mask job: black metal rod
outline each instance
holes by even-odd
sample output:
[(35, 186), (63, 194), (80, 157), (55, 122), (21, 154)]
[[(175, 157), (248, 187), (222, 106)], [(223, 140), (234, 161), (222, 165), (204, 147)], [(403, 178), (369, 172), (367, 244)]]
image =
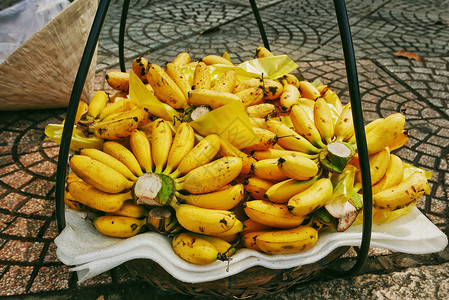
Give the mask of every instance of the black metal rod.
[(124, 0), (122, 10), (120, 23), (119, 34), (119, 43), (118, 47), (119, 51), (119, 58), (120, 68), (122, 72), (126, 72), (125, 64), (124, 59), (124, 39), (126, 23), (130, 0)]
[(258, 27), (263, 41), (264, 47), (271, 51), (267, 37), (266, 33), (264, 29), (263, 23), (257, 7), (256, 2), (255, 0), (250, 0), (250, 2), (254, 16), (255, 16), (257, 24)]
[(64, 189), (67, 166), (71, 140), (75, 118), (81, 94), (90, 66), (97, 43), (110, 2), (110, 0), (101, 0), (98, 6), (97, 10), (86, 44), (80, 63), (69, 102), (64, 125), (59, 152), (56, 175), (56, 182), (55, 197), (56, 205), (55, 212), (58, 231), (61, 232), (66, 226), (64, 211)]
[(361, 172), (363, 193), (363, 216), (362, 239), (360, 248), (355, 265), (349, 269), (344, 271), (326, 270), (326, 274), (333, 276), (343, 277), (352, 276), (358, 273), (362, 268), (366, 261), (370, 247), (372, 224), (372, 194), (370, 170), (368, 152), (364, 127), (363, 113), (361, 105), (361, 99), (358, 81), (356, 63), (353, 46), (348, 17), (344, 0), (334, 0), (334, 4), (340, 33), (345, 62), (350, 99), (351, 103), (354, 127)]

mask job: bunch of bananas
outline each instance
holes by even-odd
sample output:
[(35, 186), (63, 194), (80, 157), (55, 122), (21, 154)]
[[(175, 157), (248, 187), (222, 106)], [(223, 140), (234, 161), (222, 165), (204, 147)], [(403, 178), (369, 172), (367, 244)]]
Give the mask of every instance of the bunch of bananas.
[[(228, 55), (209, 55), (193, 62), (188, 52), (182, 52), (163, 68), (140, 57), (133, 61), (131, 73), (111, 72), (106, 75), (107, 83), (118, 92), (112, 95), (99, 90), (88, 103), (80, 101), (74, 127), (87, 137), (71, 146), (75, 153), (70, 159), (70, 171), (66, 179), (65, 202), (69, 208), (94, 212), (93, 224), (98, 231), (109, 236), (127, 238), (148, 230), (156, 231), (171, 237), (173, 250), (182, 258), (194, 264), (208, 264), (218, 260), (227, 260), (240, 246), (270, 254), (295, 253), (309, 249), (317, 243), (319, 231), (329, 228), (339, 231), (345, 231), (363, 211), (362, 202), (363, 194), (350, 104), (343, 105), (335, 92), (318, 80), (311, 82), (289, 73), (273, 79), (262, 76), (250, 76), (231, 62)], [(428, 189), (428, 172), (403, 163), (392, 151), (404, 145), (408, 140), (403, 113), (396, 113), (367, 124), (365, 128), (371, 172), (375, 221), (383, 222), (405, 213)], [(243, 109), (250, 135), (246, 135), (247, 143), (237, 143), (224, 133), (229, 124), (213, 124), (212, 113), (229, 116), (238, 112), (235, 107)], [(257, 47), (256, 58), (268, 60), (276, 57), (264, 47)]]

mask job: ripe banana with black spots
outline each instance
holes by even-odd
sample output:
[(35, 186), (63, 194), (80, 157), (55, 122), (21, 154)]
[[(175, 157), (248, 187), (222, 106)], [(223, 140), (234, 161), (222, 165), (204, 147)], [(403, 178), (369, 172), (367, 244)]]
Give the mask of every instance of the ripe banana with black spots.
[(255, 239), (257, 247), (263, 252), (271, 254), (276, 254), (295, 253), (305, 251), (313, 247), (316, 243), (318, 239), (318, 231), (312, 227), (306, 226), (300, 226), (292, 229), (271, 231), (258, 234)]
[(174, 64), (178, 66), (182, 66), (191, 63), (191, 58), (188, 52), (182, 52), (178, 54), (172, 62)]
[(310, 186), (310, 187), (289, 199), (287, 206), (291, 213), (297, 216), (304, 216), (310, 213), (323, 206), (331, 199), (333, 191), (333, 186), (329, 178), (320, 178)]
[(265, 47), (261, 46), (260, 46), (256, 48), (256, 57), (259, 58), (270, 57), (274, 56), (272, 52)]
[(151, 125), (151, 150), (153, 161), (155, 167), (154, 172), (157, 173), (161, 173), (164, 169), (166, 165), (170, 151), (172, 143), (172, 132), (170, 126), (168, 122), (162, 119), (156, 119)]
[(244, 210), (247, 216), (254, 221), (258, 223), (263, 224), (267, 226), (278, 228), (294, 228), (300, 226), (304, 220), (304, 216), (297, 216), (290, 213), (286, 205), (282, 204), (273, 203), (269, 201), (265, 200), (252, 200), (244, 203)]
[(204, 57), (200, 60), (203, 62), (207, 65), (211, 65), (218, 64), (234, 66), (234, 64), (225, 58), (221, 56), (215, 55), (208, 55)]
[(211, 76), (209, 68), (210, 67), (203, 62), (198, 62), (198, 63), (195, 68), (194, 72), (192, 90), (205, 89), (207, 89), (206, 90), (211, 88)]
[(148, 61), (148, 60), (143, 57), (139, 57), (135, 59), (134, 59), (132, 63), (132, 71), (141, 79), (143, 83), (148, 83), (148, 80), (146, 74), (149, 62)]
[(351, 104), (350, 102), (344, 106), (342, 111), (337, 120), (336, 125), (335, 123), (334, 134), (337, 142), (338, 141), (342, 141), (346, 142), (347, 141), (354, 135), (354, 129)]
[(276, 112), (276, 106), (270, 103), (263, 103), (259, 104), (253, 105), (246, 107), (246, 109), (247, 113), (250, 118), (264, 118)]
[(315, 102), (314, 109), (314, 123), (320, 134), (323, 141), (328, 144), (333, 140), (334, 134), (334, 124), (331, 112), (326, 101), (322, 98), (318, 98)]
[(216, 160), (192, 170), (183, 177), (175, 180), (177, 188), (177, 190), (184, 190), (193, 194), (201, 194), (214, 191), (223, 187), (232, 181), (240, 174), (242, 167), (242, 159), (238, 157), (232, 157), (228, 156)]
[(264, 194), (264, 198), (272, 202), (277, 203), (286, 203), (291, 198), (299, 193), (304, 191), (310, 187), (314, 183), (318, 180), (319, 176), (318, 175), (308, 180), (302, 180), (288, 179), (277, 183), (268, 188)]
[(300, 105), (295, 105), (291, 108), (290, 117), (296, 132), (303, 136), (316, 147), (322, 148), (325, 146), (321, 139), (321, 135), (316, 126), (314, 122)]
[(243, 184), (246, 191), (250, 193), (251, 196), (255, 199), (263, 199), (263, 197), (265, 193), (273, 184), (273, 182), (260, 178), (256, 176), (251, 176), (249, 177), (244, 179), (244, 180)]
[(301, 97), (298, 87), (297, 89), (294, 85), (288, 84), (286, 81), (283, 87), (283, 91), (281, 95), (280, 96), (280, 101), (281, 109), (282, 111), (287, 112), (291, 110), (292, 106), (293, 106), (299, 103), (299, 98)]
[(290, 154), (279, 158), (277, 164), (280, 170), (287, 176), (294, 179), (299, 180), (308, 180), (317, 175), (319, 169), (318, 164), (314, 161), (308, 158), (298, 155), (294, 154)]
[(128, 217), (139, 219), (146, 218), (148, 214), (147, 210), (144, 206), (136, 204), (134, 200), (128, 200), (123, 203), (123, 204), (120, 209), (117, 210), (112, 212), (109, 212), (110, 215), (114, 215)]
[(313, 100), (315, 100), (321, 96), (321, 94), (318, 90), (312, 83), (308, 81), (303, 80), (299, 82), (299, 88), (301, 96), (301, 97)]
[(242, 102), (245, 107), (246, 107), (259, 104), (263, 100), (264, 96), (264, 92), (263, 88), (259, 86), (260, 87), (252, 87), (236, 93), (234, 95), (238, 97)]
[(270, 159), (266, 159), (260, 160), (253, 164), (252, 167), (252, 173), (256, 176), (263, 179), (275, 182), (285, 180), (289, 178), (278, 166), (278, 160), (277, 158), (274, 158)]
[[(93, 129), (96, 136), (103, 139), (108, 140), (115, 140), (129, 136), (135, 129), (137, 129), (141, 122), (145, 119), (146, 113), (143, 109), (138, 108), (129, 111), (112, 115), (105, 118), (104, 120), (93, 125)], [(120, 119), (116, 119), (108, 120), (106, 119), (113, 116), (120, 117)], [(133, 114), (130, 116), (125, 116), (129, 114)]]
[(69, 163), (71, 168), (74, 173), (87, 183), (104, 192), (111, 193), (118, 193), (131, 188), (133, 184), (133, 182), (127, 179), (119, 172), (105, 164), (102, 163), (88, 156), (82, 155), (73, 155), (70, 159)]
[(315, 160), (318, 159), (318, 154), (307, 154), (302, 152), (291, 150), (286, 150), (278, 149), (272, 148), (274, 149), (269, 149), (261, 151), (256, 151), (252, 153), (252, 155), (255, 159), (259, 160), (271, 158), (279, 158), (283, 156), (293, 154), (302, 156), (311, 159)]
[(288, 84), (290, 84), (294, 86), (298, 89), (299, 89), (300, 85), (299, 83), (300, 81), (297, 76), (296, 76), (292, 74), (287, 74), (283, 76), (283, 80), (286, 80)]
[(117, 142), (113, 141), (108, 141), (103, 143), (103, 151), (109, 154), (117, 159), (127, 166), (130, 171), (137, 177), (141, 176), (143, 173), (139, 163), (134, 154), (127, 148), (121, 144)]
[(142, 170), (146, 173), (152, 172), (152, 168), (153, 164), (152, 165), (151, 145), (149, 139), (146, 134), (146, 133), (141, 130), (135, 129), (131, 134), (129, 139), (131, 148), (133, 153), (137, 160)]
[(381, 191), (373, 195), (373, 206), (377, 209), (384, 210), (388, 210), (392, 211), (403, 208), (415, 202), (425, 193), (429, 193), (430, 190), (426, 176), (420, 172), (415, 172), (405, 179), (399, 184), (390, 188)]
[[(369, 161), (371, 177), (371, 184), (374, 185), (379, 182), (386, 172), (389, 166), (390, 160), (390, 152), (387, 146), (384, 149), (373, 154), (369, 155)], [(361, 174), (360, 170), (356, 172), (355, 182), (355, 186), (361, 187), (362, 183)]]
[(125, 201), (130, 200), (133, 198), (131, 191), (120, 193), (107, 193), (102, 191), (83, 181), (73, 181), (68, 184), (67, 188), (69, 192), (76, 201), (85, 205), (91, 208), (105, 212), (113, 212), (118, 210), (121, 208)]
[(408, 141), (409, 139), (409, 135), (407, 130), (403, 130), (388, 146), (388, 147), (390, 150), (391, 151), (398, 149), (405, 145)]
[(278, 99), (281, 95), (283, 91), (283, 85), (277, 80), (268, 79), (264, 79), (263, 81), (264, 95), (265, 93), (264, 99), (267, 100), (274, 100)]
[(195, 141), (195, 133), (192, 127), (187, 123), (181, 123), (178, 127), (171, 146), (167, 161), (167, 164), (163, 172), (163, 173), (168, 175), (175, 170), (186, 155), (193, 149)]
[(289, 150), (293, 150), (303, 152), (309, 154), (315, 154), (319, 152), (319, 149), (313, 145), (305, 138), (293, 130), (283, 123), (279, 121), (275, 120), (266, 120), (267, 129), (275, 133), (278, 138), (277, 143), (283, 148)]
[(184, 74), (179, 68), (178, 66), (172, 63), (167, 63), (165, 67), (166, 68), (166, 72), (169, 76), (176, 84), (179, 88), (183, 94), (186, 101), (188, 101), (188, 94), (191, 90), (191, 87), (189, 82), (187, 78)]
[(239, 102), (241, 103), (243, 101), (236, 95), (228, 92), (218, 91), (207, 89), (197, 89), (190, 91), (188, 95), (189, 103), (194, 106), (198, 106), (205, 105), (215, 109), (230, 103)]
[(384, 175), (376, 184), (372, 186), (372, 193), (373, 195), (383, 190), (397, 185), (401, 183), (403, 179), (404, 174), (404, 170), (403, 163), (400, 157), (390, 153), (390, 158), (389, 162), (388, 167)]
[(126, 98), (127, 99), (122, 99), (108, 105), (103, 109), (101, 111), (98, 117), (100, 121), (111, 115), (127, 111), (131, 109), (132, 105), (130, 100)]
[(185, 194), (177, 193), (176, 197), (186, 203), (189, 204), (200, 207), (210, 209), (225, 210), (229, 210), (233, 208), (242, 200), (244, 195), (244, 191), (243, 184), (237, 184), (232, 186), (212, 192), (203, 194)]
[(236, 94), (245, 90), (252, 88), (263, 86), (263, 81), (259, 78), (250, 78), (242, 81), (235, 86), (232, 93)]
[(252, 165), (257, 161), (254, 157), (243, 152), (226, 140), (221, 138), (221, 145), (219, 153), (221, 157), (230, 156), (240, 157), (242, 160), (242, 167), (241, 174), (250, 174)]
[(109, 215), (97, 217), (93, 220), (93, 224), (96, 229), (103, 234), (109, 236), (121, 238), (126, 238), (134, 236), (141, 232), (145, 228), (146, 220), (144, 219), (138, 219), (130, 217), (123, 216)]
[(273, 147), (277, 142), (277, 138), (276, 134), (269, 130), (261, 128), (256, 127), (252, 127), (253, 131), (255, 135), (256, 142), (252, 145), (250, 146), (245, 148), (245, 150), (252, 151), (256, 151), (265, 150)]
[(231, 69), (223, 73), (217, 80), (211, 89), (215, 91), (226, 92), (231, 93), (234, 89), (236, 84), (237, 76), (235, 71)]
[(130, 74), (126, 72), (116, 71), (110, 71), (112, 72), (108, 72), (105, 76), (105, 78), (109, 86), (114, 89), (119, 91), (128, 92), (129, 90), (129, 76)]

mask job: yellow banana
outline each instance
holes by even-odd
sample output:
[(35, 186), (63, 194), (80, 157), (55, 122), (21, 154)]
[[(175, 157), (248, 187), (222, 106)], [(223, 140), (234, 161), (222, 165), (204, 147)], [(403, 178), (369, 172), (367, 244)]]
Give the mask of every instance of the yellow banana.
[(213, 245), (214, 247), (219, 253), (218, 259), (221, 260), (225, 260), (232, 256), (236, 251), (235, 247), (232, 246), (229, 242), (224, 239), (220, 237), (213, 236), (199, 235), (199, 236), (207, 241)]
[(331, 142), (334, 136), (334, 125), (331, 112), (326, 101), (322, 98), (318, 98), (315, 103), (314, 108), (314, 123), (320, 134), (323, 141), (327, 144)]
[(304, 226), (300, 226), (296, 228), (285, 230), (270, 231), (257, 235), (256, 242), (257, 247), (263, 252), (271, 254), (276, 254), (295, 253), (305, 251), (311, 248), (316, 244), (318, 237), (318, 231), (312, 227)]
[(133, 182), (125, 178), (121, 173), (110, 167), (88, 156), (82, 155), (73, 155), (70, 160), (70, 166), (73, 172), (83, 180), (98, 189), (108, 193), (118, 193), (131, 188), (133, 184)]
[(116, 90), (127, 92), (129, 91), (129, 73), (118, 71), (110, 71), (112, 72), (108, 72), (105, 76), (105, 78), (107, 82), (110, 87)]
[[(88, 107), (89, 106), (85, 101), (81, 100), (80, 100), (78, 104), (77, 111), (75, 117), (74, 124), (76, 125), (85, 114), (87, 115)], [(63, 120), (62, 124), (66, 123), (65, 122), (65, 120)]]
[(287, 112), (291, 110), (292, 106), (293, 106), (299, 103), (299, 99), (301, 96), (298, 88), (297, 88), (293, 85), (286, 83), (285, 83), (283, 87), (283, 91), (281, 95), (280, 96), (280, 100), (281, 110), (285, 112)]
[(354, 134), (354, 129), (351, 104), (350, 102), (344, 106), (342, 111), (337, 120), (334, 130), (334, 134), (337, 141), (348, 141)]
[(248, 106), (246, 108), (247, 113), (250, 118), (264, 118), (272, 114), (276, 111), (276, 106), (270, 103), (262, 103), (260, 104), (259, 104)]
[(139, 110), (135, 112), (141, 115), (132, 117), (127, 117), (122, 119), (106, 121), (99, 122), (94, 125), (94, 132), (97, 137), (107, 140), (115, 140), (129, 136), (139, 125), (144, 118), (144, 110)]
[(245, 107), (258, 104), (263, 100), (264, 96), (264, 92), (263, 88), (259, 87), (252, 87), (239, 92), (234, 94), (236, 96), (240, 99)]
[[(137, 122), (142, 122), (143, 120), (146, 116), (146, 112), (144, 109), (137, 107), (133, 107), (133, 103), (130, 103), (130, 109), (124, 111), (111, 114), (106, 116), (99, 122), (100, 124), (104, 122), (115, 121), (128, 118), (137, 118)], [(123, 99), (119, 102), (124, 101)]]
[(81, 181), (74, 181), (68, 184), (68, 190), (75, 200), (76, 201), (85, 205), (91, 208), (105, 212), (113, 212), (119, 210), (122, 206), (124, 202), (133, 198), (131, 191), (120, 193), (107, 193), (100, 190), (85, 182)]
[[(257, 118), (251, 117), (249, 118), (252, 126), (255, 127), (266, 129), (266, 122), (265, 118)], [(256, 106), (258, 105), (253, 105)]]
[(67, 207), (73, 210), (79, 211), (83, 211), (85, 207), (84, 205), (76, 201), (74, 197), (66, 190), (64, 190), (64, 202)]
[(341, 113), (343, 109), (343, 106), (338, 96), (335, 92), (330, 90), (331, 89), (326, 89), (324, 93), (323, 95), (322, 93), (322, 98), (324, 98), (326, 102), (334, 106), (338, 112), (339, 113)]
[(420, 172), (415, 172), (408, 177), (404, 179), (401, 183), (395, 186), (386, 189), (373, 195), (373, 205), (376, 209), (387, 210), (391, 210), (391, 211), (403, 208), (417, 201), (424, 193), (428, 193), (430, 191), (426, 176)]
[(252, 165), (256, 162), (256, 159), (250, 155), (248, 155), (240, 150), (225, 139), (221, 139), (221, 144), (219, 154), (223, 157), (227, 156), (231, 156), (240, 157), (242, 160), (242, 167), (241, 174), (250, 174)]
[(231, 69), (223, 73), (217, 80), (214, 85), (211, 89), (216, 91), (232, 93), (235, 87), (236, 83), (237, 76), (235, 71)]
[(109, 100), (108, 96), (105, 91), (97, 91), (93, 96), (90, 101), (88, 107), (87, 118), (90, 119), (94, 119), (98, 117), (103, 109), (105, 108)]
[(253, 220), (248, 218), (243, 223), (244, 227), (242, 231), (242, 233), (265, 230), (272, 228), (272, 227), (259, 223)]
[(136, 181), (137, 177), (129, 170), (127, 166), (114, 157), (100, 150), (96, 149), (95, 149), (83, 148), (85, 149), (81, 149), (80, 154), (88, 156), (114, 169), (131, 181)]
[(178, 66), (186, 65), (190, 63), (191, 62), (191, 58), (188, 52), (182, 52), (178, 54), (172, 62), (174, 64)]
[(273, 100), (278, 99), (281, 95), (283, 91), (283, 86), (279, 81), (275, 80), (268, 79), (264, 79), (263, 81), (264, 93), (265, 94), (264, 99), (267, 100)]
[(174, 251), (178, 256), (187, 261), (193, 264), (202, 265), (206, 265), (215, 262), (220, 256), (219, 251), (209, 242), (205, 239), (191, 233), (180, 233), (175, 235), (172, 241), (172, 247)]
[(172, 143), (172, 132), (168, 121), (159, 118), (152, 123), (151, 128), (151, 150), (153, 161), (155, 168), (154, 173), (161, 173), (165, 167), (167, 162), (170, 150)]
[(291, 74), (287, 74), (283, 76), (283, 79), (287, 81), (287, 83), (292, 85), (299, 89), (300, 85), (299, 82), (300, 82), (298, 78), (295, 75)]
[(283, 148), (289, 150), (293, 150), (302, 152), (310, 154), (316, 154), (320, 150), (313, 145), (305, 138), (293, 130), (283, 123), (279, 121), (273, 120), (268, 120), (266, 123), (268, 129), (276, 134), (278, 138), (278, 144)]
[(408, 132), (407, 130), (403, 130), (388, 146), (388, 147), (390, 150), (391, 151), (401, 148), (403, 146), (408, 142), (409, 138)]
[(280, 181), (288, 179), (288, 176), (284, 174), (284, 172), (280, 169), (279, 169), (277, 165), (278, 161), (277, 157), (272, 159), (266, 159), (260, 160), (253, 164), (252, 169), (254, 175), (260, 178), (271, 181)]
[(128, 200), (123, 203), (123, 204), (120, 209), (117, 210), (109, 213), (109, 214), (114, 215), (129, 217), (133, 218), (140, 219), (147, 217), (148, 213), (144, 206), (136, 204), (133, 200)]
[(209, 67), (203, 62), (198, 62), (197, 66), (195, 68), (194, 72), (192, 90), (205, 89), (210, 89), (211, 87), (211, 77)]
[(395, 113), (380, 121), (375, 124), (378, 126), (373, 126), (372, 129), (366, 132), (366, 141), (368, 150), (368, 154), (372, 154), (382, 150), (390, 144), (401, 134), (404, 129), (405, 123), (405, 116), (401, 113)]
[(185, 156), (193, 149), (195, 141), (195, 134), (193, 128), (187, 123), (181, 123), (178, 127), (171, 146), (167, 161), (167, 164), (163, 172), (165, 174), (169, 174), (174, 171)]
[(138, 162), (142, 170), (147, 173), (152, 172), (152, 164), (151, 145), (148, 137), (144, 131), (136, 129), (131, 134), (129, 140), (132, 151)]
[(179, 88), (183, 94), (186, 100), (187, 102), (188, 100), (188, 94), (191, 90), (191, 87), (189, 82), (187, 78), (184, 74), (179, 68), (178, 66), (172, 63), (167, 63), (165, 67), (166, 68), (166, 72), (169, 76), (176, 84)]
[[(387, 146), (382, 150), (370, 155), (369, 156), (369, 161), (371, 177), (371, 184), (374, 185), (381, 180), (381, 179), (385, 174), (388, 168), (390, 161), (390, 152)], [(355, 185), (361, 187), (362, 180), (360, 171), (356, 171)]]
[(294, 228), (300, 226), (304, 220), (304, 216), (297, 216), (290, 213), (286, 205), (282, 204), (273, 203), (269, 201), (265, 200), (252, 200), (244, 203), (244, 210), (247, 216), (254, 221), (258, 223), (263, 224), (267, 226), (278, 228)]
[(303, 180), (288, 179), (277, 183), (271, 186), (264, 194), (264, 198), (272, 202), (277, 203), (286, 203), (289, 199), (298, 194), (308, 189), (311, 185), (317, 181), (319, 176), (316, 176), (311, 179), (305, 181)]
[(259, 160), (271, 158), (279, 158), (283, 156), (293, 154), (305, 157), (311, 159), (317, 159), (319, 155), (315, 154), (307, 154), (302, 152), (291, 150), (272, 149), (268, 149), (266, 150), (253, 152), (252, 155), (255, 159)]
[(145, 219), (138, 219), (130, 217), (122, 216), (108, 215), (98, 217), (93, 220), (93, 224), (98, 231), (105, 235), (115, 237), (124, 238), (128, 238), (136, 235), (142, 231), (146, 223)]
[(303, 80), (299, 82), (299, 88), (301, 96), (301, 97), (313, 100), (315, 100), (321, 96), (320, 92), (317, 89), (312, 83), (308, 81)]
[(277, 141), (277, 137), (276, 134), (269, 130), (261, 128), (255, 127), (253, 127), (253, 132), (255, 133), (256, 137), (256, 143), (249, 147), (246, 147), (245, 150), (252, 151), (258, 151), (265, 150), (271, 148), (275, 145)]
[(103, 151), (109, 154), (117, 159), (127, 166), (130, 171), (136, 176), (138, 177), (143, 174), (142, 170), (138, 161), (132, 152), (120, 143), (113, 141), (108, 141), (103, 144)]
[(259, 78), (250, 78), (242, 81), (235, 86), (232, 92), (235, 94), (243, 91), (247, 89), (252, 88), (263, 86), (263, 81)]
[(234, 224), (230, 229), (223, 233), (215, 235), (214, 236), (222, 239), (229, 240), (233, 240), (233, 237), (236, 237), (237, 234), (241, 232), (242, 232), (245, 227), (245, 225), (238, 219), (236, 219)]
[(313, 183), (310, 187), (289, 199), (287, 206), (290, 212), (295, 215), (300, 216), (304, 216), (310, 213), (323, 206), (331, 199), (333, 191), (333, 187), (331, 182), (329, 178), (321, 178)]
[(307, 180), (313, 177), (318, 174), (319, 169), (318, 164), (314, 161), (308, 158), (299, 155), (293, 154), (283, 156), (279, 158), (277, 164), (280, 170), (287, 176), (294, 179), (299, 180)]
[(404, 173), (403, 169), (403, 163), (400, 157), (390, 153), (390, 159), (389, 164), (384, 176), (374, 185), (372, 187), (372, 193), (373, 195), (385, 189), (390, 188), (399, 184), (402, 182)]
[(224, 157), (192, 170), (183, 177), (177, 180), (176, 179), (177, 190), (184, 190), (193, 194), (202, 194), (214, 191), (221, 188), (229, 183), (233, 180), (240, 174), (242, 167), (242, 159), (237, 157)]
[(176, 194), (177, 198), (183, 200), (185, 203), (208, 209), (229, 210), (235, 207), (243, 198), (244, 193), (244, 189), (242, 184), (238, 184), (227, 188), (212, 192), (204, 194), (184, 194), (178, 193)]
[(181, 226), (192, 232), (213, 236), (224, 233), (232, 228), (236, 221), (236, 217), (234, 213), (226, 210), (207, 209), (188, 204), (180, 204), (176, 209), (176, 216)]
[(229, 103), (238, 102), (243, 102), (238, 96), (231, 93), (206, 89), (196, 89), (191, 91), (190, 91), (188, 96), (189, 98), (189, 103), (194, 106), (199, 106), (204, 105), (209, 106), (213, 109), (220, 107)]
[(170, 176), (174, 178), (179, 176), (184, 175), (197, 168), (211, 162), (220, 149), (221, 141), (217, 134), (212, 134), (207, 136), (203, 139), (185, 155), (179, 163), (177, 168)]
[(297, 132), (303, 136), (316, 147), (322, 148), (325, 146), (322, 141), (320, 133), (315, 125), (314, 121), (312, 120), (303, 108), (299, 105), (295, 105), (291, 108), (290, 117), (292, 122), (296, 132)]
[(122, 99), (106, 106), (100, 113), (98, 119), (102, 120), (108, 116), (130, 110), (131, 108), (131, 102), (130, 100), (126, 98), (127, 99)]
[(265, 193), (273, 184), (273, 182), (254, 176), (250, 176), (250, 177), (244, 179), (244, 180), (243, 184), (246, 191), (249, 192), (254, 199), (263, 199), (263, 197)]
[(150, 64), (147, 73), (147, 77), (148, 81), (152, 87), (156, 96), (164, 102), (176, 109), (184, 108), (188, 107), (187, 101), (183, 93), (179, 87), (161, 67), (155, 64)]
[(253, 230), (255, 231), (250, 231), (242, 233), (241, 238), (241, 242), (244, 248), (250, 249), (261, 252), (261, 250), (256, 244), (257, 236), (267, 231), (268, 230)]
[(266, 47), (260, 46), (256, 48), (256, 57), (259, 58), (270, 57), (274, 56), (272, 52), (267, 49)]
[(149, 64), (148, 60), (142, 57), (137, 57), (139, 58), (134, 59), (132, 63), (132, 71), (141, 79), (143, 83), (148, 83), (148, 81), (146, 76), (148, 65)]
[(221, 56), (215, 55), (208, 55), (204, 57), (200, 60), (203, 62), (207, 65), (221, 64), (233, 66), (235, 65), (225, 58)]

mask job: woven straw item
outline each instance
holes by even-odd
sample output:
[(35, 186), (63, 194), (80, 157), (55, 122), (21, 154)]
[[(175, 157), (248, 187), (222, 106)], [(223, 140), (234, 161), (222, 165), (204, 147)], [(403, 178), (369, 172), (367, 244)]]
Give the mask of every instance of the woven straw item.
[[(11, 110), (34, 109), (66, 107), (68, 103), (83, 52), (98, 5), (97, 0), (76, 0), (27, 40), (0, 65), (0, 110)], [(82, 94), (81, 99), (89, 101), (93, 90), (96, 62), (96, 53), (95, 51)]]
[[(150, 260), (140, 259), (132, 260), (124, 263), (128, 270), (135, 276), (141, 278), (164, 291), (194, 296), (211, 296), (228, 299), (232, 298), (237, 299), (257, 298), (281, 292), (294, 285), (306, 282), (312, 279), (317, 275), (331, 263), (347, 252), (348, 246), (335, 249), (320, 261), (306, 265), (288, 269), (269, 269), (264, 267), (258, 266), (250, 268), (235, 275), (219, 280), (201, 283), (187, 283), (176, 279), (169, 274), (160, 266), (156, 263)], [(192, 277), (195, 276), (193, 272)]]

